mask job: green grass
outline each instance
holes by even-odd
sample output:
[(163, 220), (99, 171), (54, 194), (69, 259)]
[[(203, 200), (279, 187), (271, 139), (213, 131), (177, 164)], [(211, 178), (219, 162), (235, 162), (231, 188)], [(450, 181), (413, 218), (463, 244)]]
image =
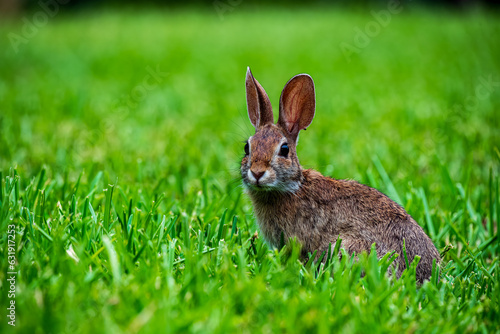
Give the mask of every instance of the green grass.
[[(2, 314), (0, 332), (45, 333), (268, 332), (419, 332), (500, 332), (500, 234), (497, 223), (500, 217), (500, 71), (499, 16), (478, 11), (451, 14), (426, 12), (408, 6), (348, 62), (339, 48), (340, 42), (353, 43), (354, 27), (363, 27), (373, 19), (368, 11), (348, 12), (322, 8), (294, 11), (255, 9), (252, 13), (243, 3), (220, 19), (215, 11), (92, 13), (55, 17), (15, 53), (7, 36), (22, 31), (22, 21), (3, 22), (0, 26), (0, 166), (0, 278)], [(311, 127), (301, 135), (298, 153), (302, 164), (337, 178), (352, 178), (377, 188), (402, 204), (429, 234), (440, 251), (447, 252), (429, 283), (416, 287), (413, 266), (397, 281), (385, 274), (391, 260), (362, 255), (359, 259), (330, 257), (325, 265), (298, 262), (298, 247), (292, 242), (281, 251), (271, 250), (255, 234), (257, 229), (248, 198), (243, 194), (237, 174), (245, 140), (253, 132), (246, 115), (244, 80), (246, 66), (250, 66), (276, 106), (282, 87), (291, 76), (304, 72), (311, 74), (316, 83), (317, 113)], [(7, 238), (10, 224), (16, 227), (16, 328), (7, 325), (8, 278)], [(163, 72), (144, 95), (139, 88), (151, 69)], [(485, 92), (485, 79), (494, 81)]]

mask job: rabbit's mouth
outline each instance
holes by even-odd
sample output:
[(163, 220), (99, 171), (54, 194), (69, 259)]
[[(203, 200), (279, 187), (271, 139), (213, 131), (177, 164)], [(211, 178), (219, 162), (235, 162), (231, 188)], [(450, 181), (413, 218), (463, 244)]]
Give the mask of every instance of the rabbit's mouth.
[(264, 186), (269, 185), (275, 182), (274, 178), (274, 173), (271, 173), (273, 172), (266, 169), (267, 170), (262, 170), (254, 171), (251, 167), (246, 173), (246, 178), (248, 183), (257, 186)]
[(257, 191), (270, 191), (276, 188), (276, 181), (267, 171), (258, 177), (255, 176), (249, 169), (245, 176), (244, 174), (243, 181), (244, 185), (250, 190)]
[(290, 177), (288, 175), (282, 176), (278, 172), (271, 168), (259, 170), (254, 169), (252, 172), (252, 168), (242, 168), (242, 178), (245, 188), (249, 191), (262, 192), (295, 193), (300, 187), (300, 178)]
[(294, 181), (284, 182), (280, 182), (276, 179), (269, 183), (260, 183), (262, 182), (255, 183), (249, 182), (248, 178), (243, 183), (248, 191), (263, 192), (291, 193), (295, 193), (300, 187), (300, 182)]

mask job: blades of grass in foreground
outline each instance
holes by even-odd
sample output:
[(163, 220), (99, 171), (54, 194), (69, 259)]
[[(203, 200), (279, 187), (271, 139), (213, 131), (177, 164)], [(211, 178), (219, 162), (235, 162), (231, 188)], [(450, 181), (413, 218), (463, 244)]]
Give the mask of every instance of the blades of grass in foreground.
[(113, 276), (113, 281), (115, 285), (119, 285), (121, 281), (121, 273), (120, 264), (118, 258), (118, 256), (114, 247), (113, 246), (112, 242), (105, 234), (102, 238), (105, 248), (108, 254), (108, 257), (111, 268), (112, 278)]
[(406, 267), (407, 271), (410, 267), (409, 268), (409, 263), (407, 255), (406, 248), (405, 240), (403, 237), (403, 253)]
[(436, 238), (436, 232), (432, 219), (430, 212), (429, 207), (425, 193), (424, 189), (422, 188), (421, 187), (419, 193), (423, 204), (426, 220), (427, 226), (431, 239), (435, 240)]
[(106, 231), (108, 231), (110, 226), (111, 206), (112, 197), (113, 195), (114, 185), (108, 185), (109, 188), (104, 190), (106, 197), (104, 212), (104, 227)]
[(496, 220), (497, 240), (497, 252), (500, 251), (500, 190), (499, 192), (500, 184), (500, 175), (497, 174), (496, 181), (495, 201), (496, 203)]
[(235, 234), (236, 234), (237, 230), (237, 226), (238, 216), (235, 216), (233, 217), (232, 226), (230, 239), (232, 239)]
[(228, 210), (226, 209), (225, 209), (220, 219), (219, 225), (218, 232), (216, 240), (217, 245), (222, 238), (223, 236), (223, 231), (226, 218), (226, 215)]
[(387, 189), (387, 193), (391, 199), (392, 199), (399, 204), (402, 205), (404, 204), (401, 199), (397, 191), (389, 177), (378, 157), (378, 156), (374, 155), (372, 158), (373, 164), (374, 164), (382, 179)]
[(489, 226), (488, 231), (490, 235), (494, 234), (495, 212), (495, 189), (493, 183), (493, 166), (490, 166), (489, 173), (488, 191), (489, 207)]

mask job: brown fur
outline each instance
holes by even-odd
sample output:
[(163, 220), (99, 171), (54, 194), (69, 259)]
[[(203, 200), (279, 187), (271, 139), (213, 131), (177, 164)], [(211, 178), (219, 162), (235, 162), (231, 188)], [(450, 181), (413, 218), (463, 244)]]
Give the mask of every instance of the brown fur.
[[(283, 93), (280, 102), (280, 119), (277, 125), (272, 124), (272, 110), (268, 107), (250, 110), (252, 104), (260, 107), (268, 104), (257, 101), (247, 102), (252, 122), (256, 128), (256, 134), (249, 139), (250, 154), (242, 159), (241, 168), (243, 182), (253, 203), (256, 217), (263, 236), (270, 245), (275, 247), (279, 246), (282, 233), (286, 239), (296, 237), (302, 245), (304, 252), (327, 251), (330, 243), (334, 244), (339, 235), (342, 240), (342, 246), (348, 253), (369, 251), (372, 244), (376, 243), (377, 254), (381, 257), (388, 252), (395, 250), (400, 255), (396, 261), (398, 266), (397, 277), (406, 267), (402, 251), (404, 239), (409, 263), (418, 255), (422, 258), (417, 267), (417, 279), (420, 283), (431, 276), (433, 258), (439, 262), (439, 254), (431, 240), (417, 223), (402, 207), (374, 188), (351, 181), (328, 178), (313, 170), (303, 170), (299, 163), (296, 153), (296, 141), (298, 132), (309, 125), (314, 114), (314, 86), (310, 77), (302, 75), (291, 78), (292, 86), (284, 89), (290, 96)], [(249, 76), (258, 86), (259, 93), (252, 96), (268, 96), (252, 75), (247, 73), (247, 90), (253, 86)], [(282, 143), (288, 144), (289, 153), (286, 157), (279, 154)], [(257, 180), (252, 176), (265, 174), (261, 179)], [(296, 110), (285, 110), (294, 106), (298, 106)], [(254, 97), (247, 95), (247, 100)]]

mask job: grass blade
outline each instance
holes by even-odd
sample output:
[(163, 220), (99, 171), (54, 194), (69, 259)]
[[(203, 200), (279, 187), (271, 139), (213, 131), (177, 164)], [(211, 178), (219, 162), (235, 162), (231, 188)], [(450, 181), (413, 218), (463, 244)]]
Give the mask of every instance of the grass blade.
[(403, 205), (403, 203), (397, 191), (389, 177), (378, 157), (376, 155), (372, 157), (373, 164), (374, 164), (382, 179), (387, 189), (388, 195), (388, 196), (396, 202), (401, 205)]

